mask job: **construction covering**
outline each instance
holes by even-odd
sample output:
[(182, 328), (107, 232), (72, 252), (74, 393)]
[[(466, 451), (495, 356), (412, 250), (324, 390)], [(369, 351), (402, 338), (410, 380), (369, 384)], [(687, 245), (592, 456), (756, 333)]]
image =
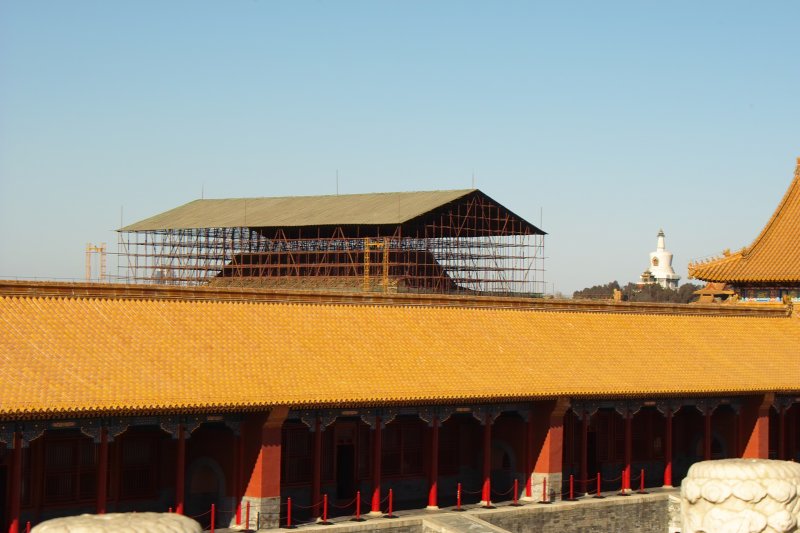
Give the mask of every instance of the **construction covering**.
[(120, 280), (131, 283), (154, 283), (174, 285), (214, 285), (275, 288), (320, 288), (330, 290), (538, 295), (544, 292), (544, 232), (478, 190), (468, 190), (272, 198), (198, 200), (120, 229)]

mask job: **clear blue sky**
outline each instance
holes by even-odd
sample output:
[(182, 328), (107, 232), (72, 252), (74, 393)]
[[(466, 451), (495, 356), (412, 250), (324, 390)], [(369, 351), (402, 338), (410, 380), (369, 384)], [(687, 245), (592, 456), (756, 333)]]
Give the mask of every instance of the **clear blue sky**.
[(543, 207), (548, 281), (565, 294), (592, 284), (634, 280), (646, 266), (661, 226), (682, 276), (690, 259), (749, 244), (772, 213), (792, 177), (800, 145), (800, 2), (524, 2), (142, 1), (114, 2), (1, 0), (0, 5), (0, 276), (82, 278), (85, 242), (114, 242), (122, 205), (126, 224), (199, 197), (204, 187), (206, 197), (334, 194), (337, 168), (341, 193), (468, 188), (474, 171), (479, 189), (536, 223)]

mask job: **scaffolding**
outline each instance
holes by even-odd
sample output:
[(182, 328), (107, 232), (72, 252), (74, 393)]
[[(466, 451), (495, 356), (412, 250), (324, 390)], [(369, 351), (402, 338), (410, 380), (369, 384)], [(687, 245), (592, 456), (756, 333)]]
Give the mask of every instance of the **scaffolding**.
[(99, 245), (94, 245), (91, 243), (87, 243), (85, 249), (85, 281), (92, 281), (92, 256), (96, 254), (99, 259), (99, 272), (97, 280), (101, 282), (106, 281), (106, 258), (107, 250), (106, 243), (102, 243)]
[(544, 232), (477, 191), (467, 197), (396, 225), (335, 225), (292, 227), (222, 227), (155, 229), (143, 231), (120, 231), (120, 277), (123, 282), (194, 286), (199, 285), (285, 289), (314, 289), (380, 292), (467, 293), (502, 295), (540, 295), (544, 293)]

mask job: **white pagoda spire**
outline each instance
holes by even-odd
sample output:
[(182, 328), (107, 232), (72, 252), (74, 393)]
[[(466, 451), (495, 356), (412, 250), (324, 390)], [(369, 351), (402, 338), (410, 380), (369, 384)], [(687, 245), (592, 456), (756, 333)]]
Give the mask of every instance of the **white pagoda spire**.
[(641, 283), (659, 283), (663, 288), (677, 289), (680, 278), (674, 271), (672, 266), (673, 254), (665, 248), (665, 235), (663, 229), (660, 229), (657, 236), (657, 247), (656, 251), (649, 254), (650, 262), (649, 267), (642, 276)]

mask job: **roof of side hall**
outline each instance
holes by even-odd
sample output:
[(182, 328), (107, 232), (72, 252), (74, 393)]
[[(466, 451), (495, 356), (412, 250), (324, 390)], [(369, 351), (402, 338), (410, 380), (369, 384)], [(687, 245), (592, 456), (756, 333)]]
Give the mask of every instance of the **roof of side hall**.
[(800, 283), (800, 158), (798, 158), (794, 178), (776, 210), (759, 235), (750, 246), (739, 251), (711, 261), (689, 264), (689, 277), (711, 282), (744, 283)]
[[(124, 232), (239, 227), (270, 228), (364, 225), (399, 225), (411, 221), (447, 205), (473, 195), (485, 195), (477, 189), (457, 190), (358, 194), (314, 196), (213, 199), (196, 200), (175, 208), (121, 228)], [(542, 231), (526, 222), (536, 234)], [(513, 217), (523, 219), (504, 209)]]
[(5, 283), (0, 298), (0, 417), (11, 418), (128, 412), (248, 410), (275, 405), (320, 406), (542, 398), (560, 396), (607, 396), (742, 393), (757, 391), (800, 393), (800, 351), (800, 318), (787, 313), (787, 307), (726, 306), (742, 310), (715, 314), (715, 306), (683, 306), (618, 306), (623, 312), (587, 312), (577, 302), (568, 309), (514, 308), (482, 307), (482, 299), (436, 297), (444, 306), (412, 298), (340, 297), (331, 293), (297, 294), (280, 302), (280, 294), (265, 294), (264, 299), (225, 300), (219, 293), (170, 288), (160, 297), (156, 288), (148, 298), (113, 285), (92, 295), (69, 296), (71, 288), (44, 284), (26, 289), (27, 295), (14, 294)]

